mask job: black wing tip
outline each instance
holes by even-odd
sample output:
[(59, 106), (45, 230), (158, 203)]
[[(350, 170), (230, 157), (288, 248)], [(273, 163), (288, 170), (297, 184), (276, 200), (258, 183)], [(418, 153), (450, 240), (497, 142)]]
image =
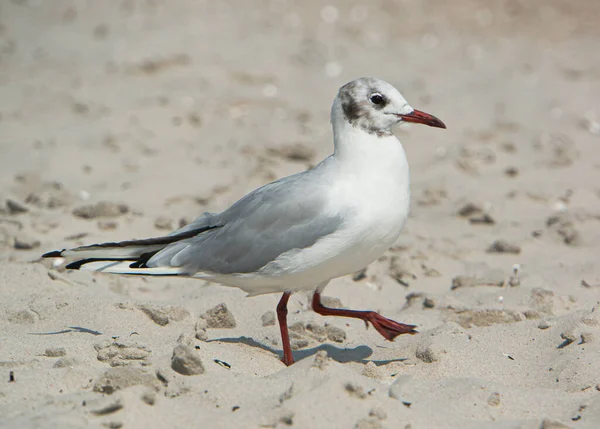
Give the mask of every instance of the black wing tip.
[(62, 249), (64, 250), (58, 251), (59, 250), (49, 252), (42, 255), (42, 258), (49, 258), (62, 257), (62, 252), (66, 249)]
[(65, 266), (65, 269), (74, 270), (79, 270), (81, 266), (85, 264), (86, 262), (90, 262), (92, 261), (83, 260), (82, 261), (78, 261), (70, 263)]
[(94, 262), (119, 262), (126, 261), (129, 259), (117, 258), (87, 258), (72, 262), (65, 266), (66, 269), (79, 270), (83, 265)]

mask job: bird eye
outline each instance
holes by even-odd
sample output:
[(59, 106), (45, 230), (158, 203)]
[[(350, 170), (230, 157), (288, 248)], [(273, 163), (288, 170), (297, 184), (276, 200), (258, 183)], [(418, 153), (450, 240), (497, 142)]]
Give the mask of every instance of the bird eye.
[(373, 104), (378, 105), (382, 104), (384, 101), (384, 99), (382, 95), (378, 93), (375, 93), (371, 95), (369, 99)]

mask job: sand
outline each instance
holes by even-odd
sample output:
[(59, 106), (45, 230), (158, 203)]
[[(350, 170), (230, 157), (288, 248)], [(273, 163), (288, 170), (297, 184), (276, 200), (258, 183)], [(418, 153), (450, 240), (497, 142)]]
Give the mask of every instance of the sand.
[[(258, 428), (595, 428), (600, 426), (600, 55), (599, 2), (531, 1), (450, 1), (302, 2), (119, 1), (14, 1), (0, 3), (0, 428), (134, 428), (163, 427)], [(82, 244), (161, 235), (205, 211), (219, 211), (259, 185), (309, 167), (332, 152), (329, 109), (338, 86), (364, 74), (379, 77), (396, 84), (414, 107), (435, 114), (447, 124), (447, 130), (408, 125), (396, 131), (407, 151), (412, 171), (412, 214), (399, 241), (362, 275), (334, 280), (324, 292), (335, 304), (354, 309), (372, 309), (396, 320), (417, 325), (420, 334), (387, 342), (360, 321), (321, 317), (310, 311), (307, 293), (292, 296), (289, 317), (297, 364), (287, 368), (280, 362), (281, 342), (273, 314), (279, 295), (246, 298), (242, 291), (191, 279), (131, 278), (73, 271), (39, 258), (43, 252)]]

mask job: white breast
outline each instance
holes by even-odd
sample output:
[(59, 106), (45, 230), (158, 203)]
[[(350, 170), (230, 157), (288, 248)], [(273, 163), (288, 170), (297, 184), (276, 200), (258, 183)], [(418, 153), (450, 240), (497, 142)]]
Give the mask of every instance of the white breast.
[[(355, 272), (367, 266), (393, 245), (400, 233), (408, 216), (410, 195), (409, 190), (409, 173), (405, 153), (399, 141), (394, 137), (384, 139), (378, 138), (375, 143), (381, 146), (373, 148), (364, 155), (352, 159), (336, 160), (327, 166), (330, 170), (327, 174), (329, 203), (326, 209), (329, 215), (340, 215), (344, 221), (341, 227), (334, 233), (322, 238), (309, 248), (292, 250), (283, 254), (255, 275), (262, 278), (261, 290), (284, 282), (289, 290), (314, 288), (319, 284), (334, 278)], [(252, 293), (258, 293), (253, 288)]]

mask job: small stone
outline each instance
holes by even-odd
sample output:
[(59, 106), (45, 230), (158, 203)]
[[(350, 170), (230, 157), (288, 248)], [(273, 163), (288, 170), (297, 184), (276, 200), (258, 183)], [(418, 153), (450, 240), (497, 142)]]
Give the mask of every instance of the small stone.
[(562, 213), (558, 213), (560, 214), (553, 215), (547, 218), (546, 222), (546, 226), (549, 227), (562, 224), (567, 224), (571, 222), (569, 218), (568, 214)]
[(30, 205), (34, 205), (40, 208), (55, 209), (64, 206), (70, 202), (71, 196), (64, 190), (62, 184), (54, 182), (40, 184), (37, 180), (30, 181), (30, 185), (34, 185), (39, 190), (31, 193), (25, 198), (24, 203)]
[(73, 357), (62, 357), (56, 361), (53, 366), (53, 368), (71, 368), (77, 366), (79, 362)]
[(448, 194), (445, 187), (430, 187), (423, 190), (421, 196), (416, 198), (416, 203), (421, 206), (431, 206), (440, 205), (444, 200), (448, 198)]
[(65, 356), (66, 354), (66, 349), (63, 347), (60, 347), (56, 348), (47, 348), (45, 351), (44, 356), (49, 357), (58, 357)]
[(335, 342), (342, 343), (346, 340), (346, 332), (342, 329), (338, 327), (332, 325), (328, 325), (325, 327), (325, 331), (328, 339)]
[(168, 376), (164, 373), (166, 372), (160, 368), (156, 370), (155, 374), (157, 379), (163, 386), (164, 387), (168, 387), (170, 381)]
[(363, 367), (362, 374), (362, 375), (366, 376), (370, 378), (374, 378), (376, 379), (381, 377), (381, 373), (380, 373), (379, 369), (375, 363), (371, 361), (370, 361)]
[(289, 426), (293, 425), (294, 412), (285, 408), (281, 407), (276, 407), (274, 411), (268, 415), (263, 417), (259, 427), (264, 428), (281, 428), (282, 425)]
[(408, 281), (417, 279), (417, 277), (414, 273), (415, 265), (411, 258), (405, 255), (395, 255), (390, 258), (389, 263), (389, 275), (394, 279), (400, 284), (405, 287), (409, 287)]
[[(294, 412), (290, 410), (281, 409), (278, 414), (278, 423), (281, 423), (287, 426), (292, 426), (293, 422)], [(278, 426), (277, 424), (274, 426)]]
[(548, 229), (559, 236), (566, 245), (574, 245), (578, 244), (580, 237), (578, 231), (574, 228), (573, 221), (568, 212), (561, 212), (547, 218), (546, 225)]
[(436, 362), (440, 360), (440, 353), (431, 345), (422, 346), (417, 347), (415, 355), (420, 360), (426, 363), (431, 363)]
[(340, 299), (336, 297), (322, 296), (321, 297), (321, 302), (325, 307), (332, 308), (343, 308), (343, 304)]
[(185, 332), (178, 337), (176, 343), (184, 345), (190, 348), (194, 348), (195, 344), (194, 337), (192, 337), (189, 333)]
[(306, 325), (306, 330), (308, 335), (309, 335), (314, 339), (319, 342), (324, 342), (327, 338), (327, 336), (326, 331), (324, 327), (316, 323), (312, 322), (308, 322)]
[(495, 286), (500, 287), (504, 285), (504, 277), (499, 275), (496, 277), (495, 273), (491, 273), (488, 278), (481, 278), (473, 276), (457, 276), (452, 279), (451, 290), (461, 288), (465, 288), (485, 286)]
[(495, 240), (490, 246), (487, 250), (488, 253), (501, 253), (520, 254), (521, 250), (521, 247), (515, 244), (510, 243), (504, 240)]
[(145, 313), (150, 319), (160, 326), (164, 326), (168, 324), (169, 320), (167, 312), (163, 308), (150, 304), (142, 304), (138, 305), (138, 309)]
[(173, 370), (183, 375), (198, 375), (204, 373), (204, 367), (200, 358), (195, 352), (195, 350), (182, 344), (175, 346), (171, 362), (171, 366)]
[(114, 413), (122, 409), (124, 406), (120, 398), (112, 399), (110, 401), (106, 401), (103, 405), (97, 408), (91, 410), (91, 413), (95, 415), (100, 416)]
[(383, 409), (383, 408), (382, 408), (378, 406), (372, 408), (369, 412), (369, 416), (377, 418), (379, 420), (385, 420), (387, 417), (387, 415)]
[(429, 309), (434, 308), (435, 306), (435, 302), (433, 299), (426, 297), (423, 301), (423, 307)]
[(295, 338), (291, 340), (291, 348), (294, 350), (298, 350), (309, 346), (310, 345), (310, 341), (308, 339), (304, 338)]
[(362, 270), (355, 272), (352, 276), (352, 280), (355, 281), (359, 281), (366, 278), (367, 277), (366, 272), (367, 272), (367, 268), (363, 268)]
[(558, 229), (557, 232), (562, 238), (564, 243), (568, 245), (573, 245), (578, 244), (580, 238), (579, 233), (574, 227), (570, 226), (565, 226), (565, 227)]
[(470, 217), (469, 222), (472, 224), (478, 224), (493, 225), (496, 223), (494, 219), (489, 214), (485, 213), (479, 216)]
[(201, 118), (198, 114), (193, 114), (193, 113), (188, 115), (188, 120), (190, 124), (191, 125), (197, 127), (201, 127), (202, 123), (202, 119)]
[(166, 217), (161, 217), (163, 216), (156, 218), (154, 224), (155, 228), (165, 230), (172, 230), (173, 228), (173, 220)]
[(535, 319), (539, 319), (541, 316), (539, 312), (534, 310), (527, 310), (523, 312), (523, 314), (526, 319), (530, 320)]
[(118, 227), (118, 223), (116, 221), (106, 220), (99, 220), (97, 223), (98, 228), (101, 230), (109, 231), (114, 230)]
[(326, 351), (324, 350), (320, 350), (315, 354), (313, 362), (310, 367), (316, 368), (320, 370), (323, 370), (327, 365), (329, 361), (330, 360)]
[(470, 276), (457, 276), (452, 279), (451, 290), (467, 287), (473, 287), (477, 286), (477, 283), (478, 279), (474, 277)]
[(6, 202), (6, 207), (9, 214), (20, 214), (25, 213), (29, 211), (28, 207), (21, 203), (11, 199), (7, 199)]
[(549, 322), (545, 320), (543, 320), (538, 324), (538, 328), (543, 330), (547, 329), (551, 326)]
[(565, 340), (566, 345), (570, 344), (576, 341), (577, 341), (578, 337), (577, 336), (573, 330), (566, 330), (568, 331), (563, 331), (560, 335), (560, 337), (564, 340)]
[(100, 217), (117, 217), (129, 212), (129, 207), (124, 204), (117, 204), (109, 202), (99, 202), (95, 204), (87, 205), (76, 208), (72, 212), (74, 216), (86, 219), (92, 219)]
[(534, 288), (530, 293), (530, 303), (531, 307), (541, 313), (550, 314), (554, 314), (554, 292), (552, 291), (540, 288)]
[(498, 407), (500, 404), (500, 394), (496, 392), (493, 392), (488, 398), (487, 402), (489, 403), (487, 404), (494, 407)]
[(424, 301), (426, 295), (422, 292), (411, 292), (405, 296), (407, 306), (412, 306), (417, 303)]
[(595, 337), (593, 333), (589, 332), (582, 332), (580, 336), (581, 336), (581, 343), (587, 343), (587, 344), (591, 343), (595, 341)]
[(475, 214), (478, 214), (483, 212), (483, 211), (480, 207), (473, 203), (467, 203), (458, 211), (458, 215), (462, 217), (469, 217)]
[(361, 399), (363, 399), (367, 397), (367, 393), (365, 392), (363, 387), (353, 382), (349, 382), (344, 385), (344, 387), (347, 393), (351, 396)]
[(207, 323), (205, 319), (198, 319), (195, 325), (195, 336), (198, 340), (205, 341), (208, 339), (207, 330)]
[(189, 316), (190, 315), (188, 310), (181, 306), (173, 305), (171, 306), (166, 306), (165, 308), (169, 321), (173, 321), (178, 322), (183, 320)]
[(112, 367), (127, 366), (133, 361), (145, 361), (150, 357), (151, 353), (150, 349), (145, 346), (132, 341), (110, 341), (108, 340), (102, 343), (95, 344), (94, 347), (97, 352), (97, 359), (102, 362), (108, 362)]
[(236, 328), (236, 322), (233, 315), (227, 308), (226, 303), (222, 303), (209, 310), (203, 315), (201, 317), (207, 321), (207, 328)]
[(306, 325), (302, 322), (296, 322), (289, 326), (288, 330), (291, 332), (301, 334), (305, 334), (306, 332)]
[(313, 160), (316, 155), (314, 150), (310, 147), (299, 143), (296, 144), (290, 145), (282, 147), (270, 148), (268, 151), (269, 154), (283, 158), (293, 162), (309, 162)]
[(23, 233), (21, 233), (15, 237), (14, 242), (14, 248), (20, 250), (28, 250), (36, 248), (40, 246), (40, 241), (27, 235)]
[(142, 304), (137, 307), (148, 316), (152, 320), (160, 326), (165, 326), (171, 321), (180, 321), (185, 319), (190, 314), (184, 307), (178, 306), (159, 306), (151, 304)]
[(428, 267), (424, 265), (422, 265), (423, 272), (426, 277), (441, 277), (441, 273), (437, 270), (434, 268)]
[(137, 368), (122, 367), (120, 368), (112, 368), (106, 371), (94, 384), (93, 391), (110, 395), (116, 391), (137, 385), (145, 386), (156, 392), (161, 388), (161, 383), (154, 375), (145, 372), (141, 369)]
[(274, 311), (266, 311), (261, 317), (262, 326), (270, 326), (275, 325), (275, 322), (276, 316)]
[(145, 391), (141, 396), (141, 400), (148, 405), (153, 406), (156, 402), (156, 393), (153, 391)]
[(84, 115), (90, 112), (90, 107), (84, 103), (76, 102), (77, 103), (73, 103), (71, 107), (74, 113)]

